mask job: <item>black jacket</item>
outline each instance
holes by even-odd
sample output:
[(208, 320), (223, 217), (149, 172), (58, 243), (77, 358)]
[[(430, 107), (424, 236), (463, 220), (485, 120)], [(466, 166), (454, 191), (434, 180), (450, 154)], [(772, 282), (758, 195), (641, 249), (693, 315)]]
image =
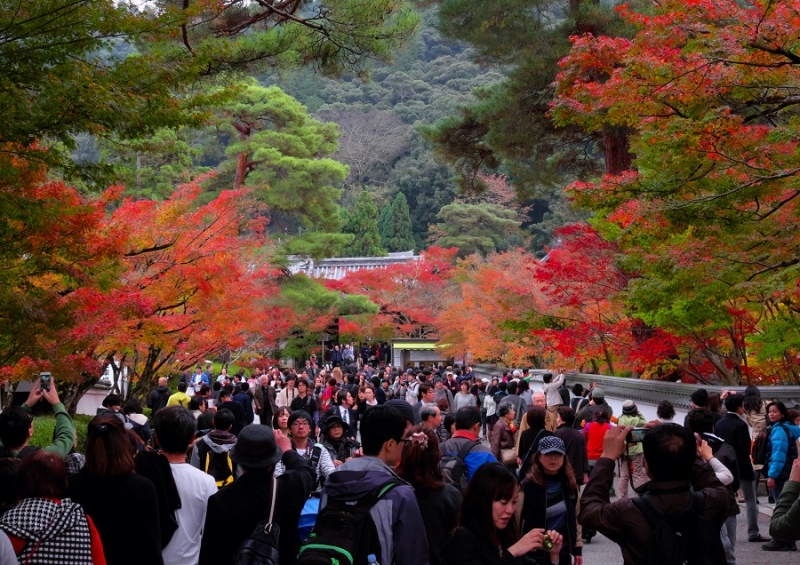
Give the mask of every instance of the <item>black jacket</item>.
[[(345, 430), (346, 435), (355, 440), (357, 433), (357, 424), (359, 417), (359, 413), (350, 407), (347, 411), (349, 419), (349, 429)], [(335, 414), (341, 416), (340, 406), (336, 405), (331, 405), (325, 412), (326, 415), (331, 414)]]
[[(236, 552), (244, 540), (250, 537), (259, 522), (268, 518), (271, 499), (271, 473), (265, 470), (253, 470), (247, 472), (209, 498), (198, 565), (217, 565), (231, 563)], [(283, 453), (282, 461), (287, 471), (278, 478), (278, 499), (276, 505), (274, 522), (280, 527), (279, 550), (281, 565), (294, 565), (299, 548), (298, 519), (314, 483), (314, 473), (303, 457), (290, 449)]]
[(755, 474), (750, 460), (751, 442), (749, 429), (747, 423), (734, 413), (728, 413), (719, 420), (715, 426), (714, 433), (718, 436), (723, 439), (725, 443), (731, 446), (736, 454), (736, 458), (739, 470), (739, 478), (742, 480), (755, 480)]
[(147, 405), (152, 411), (151, 416), (154, 416), (162, 408), (166, 407), (168, 399), (171, 393), (167, 387), (159, 386), (149, 394), (147, 401)]
[(565, 443), (567, 459), (573, 467), (577, 484), (582, 485), (584, 481), (584, 474), (588, 474), (589, 470), (589, 466), (586, 448), (586, 439), (582, 432), (566, 425), (563, 425), (555, 430), (554, 435), (562, 439)]
[(232, 412), (234, 416), (234, 423), (231, 429), (231, 433), (237, 436), (247, 422), (244, 408), (242, 404), (231, 399), (230, 401), (225, 402), (218, 405), (218, 410), (226, 409)]
[[(523, 534), (535, 528), (546, 528), (547, 500), (546, 489), (528, 479), (522, 481), (521, 490), (524, 494), (523, 508), (521, 514), (521, 522), (520, 527)], [(562, 481), (562, 489), (567, 510), (567, 520), (566, 529), (558, 532), (564, 537), (559, 563), (571, 563), (570, 555), (581, 556), (582, 547), (576, 547), (578, 539), (577, 532), (577, 493), (570, 494), (566, 483)], [(533, 555), (540, 561), (549, 562), (546, 552), (540, 551)]]

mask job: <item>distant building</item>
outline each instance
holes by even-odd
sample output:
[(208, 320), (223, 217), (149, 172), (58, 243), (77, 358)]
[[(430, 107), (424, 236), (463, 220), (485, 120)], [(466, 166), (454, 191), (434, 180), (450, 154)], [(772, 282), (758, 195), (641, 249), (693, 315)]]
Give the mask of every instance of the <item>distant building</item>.
[(391, 253), (383, 257), (361, 257), (331, 258), (318, 261), (306, 257), (290, 256), (288, 270), (293, 274), (303, 273), (312, 278), (321, 278), (333, 280), (339, 280), (345, 277), (348, 273), (364, 269), (385, 269), (393, 265), (408, 263), (421, 258), (412, 251)]

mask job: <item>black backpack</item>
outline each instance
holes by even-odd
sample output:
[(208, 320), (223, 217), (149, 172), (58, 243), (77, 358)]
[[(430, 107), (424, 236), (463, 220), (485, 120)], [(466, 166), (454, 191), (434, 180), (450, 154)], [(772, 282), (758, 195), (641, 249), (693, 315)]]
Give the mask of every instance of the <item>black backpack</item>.
[(328, 496), (326, 506), (320, 510), (314, 527), (308, 539), (300, 549), (297, 560), (297, 565), (330, 565), (336, 563), (351, 565), (367, 565), (367, 556), (371, 554), (381, 556), (381, 548), (377, 530), (369, 510), (388, 492), (395, 487), (405, 483), (393, 478), (357, 501), (341, 501)]
[(279, 565), (279, 554), (278, 545), (280, 533), (280, 528), (273, 520), (277, 496), (277, 480), (273, 475), (272, 480), (272, 496), (270, 504), (270, 511), (268, 519), (260, 522), (255, 529), (252, 535), (242, 543), (234, 557), (233, 565)]
[(647, 553), (646, 565), (725, 565), (726, 559), (720, 535), (720, 529), (716, 527), (703, 515), (705, 495), (690, 488), (690, 503), (687, 507), (674, 506), (661, 513), (652, 501), (649, 493), (631, 500), (637, 508), (645, 517), (652, 531)]
[(751, 458), (754, 465), (765, 465), (768, 459), (770, 449), (769, 434), (769, 430), (765, 429), (756, 436), (754, 440), (751, 452)]
[(465, 459), (469, 452), (476, 446), (481, 443), (477, 441), (467, 441), (462, 445), (457, 454), (448, 454), (442, 457), (440, 461), (440, 468), (446, 480), (459, 490), (463, 492), (468, 485), (467, 470)]

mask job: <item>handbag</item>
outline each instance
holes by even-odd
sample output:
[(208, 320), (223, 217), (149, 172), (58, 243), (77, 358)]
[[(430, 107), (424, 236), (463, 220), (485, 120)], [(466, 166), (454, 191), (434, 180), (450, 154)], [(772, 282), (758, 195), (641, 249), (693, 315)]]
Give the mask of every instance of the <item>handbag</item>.
[(501, 460), (503, 464), (508, 465), (517, 465), (517, 453), (515, 447), (505, 448), (501, 449)]

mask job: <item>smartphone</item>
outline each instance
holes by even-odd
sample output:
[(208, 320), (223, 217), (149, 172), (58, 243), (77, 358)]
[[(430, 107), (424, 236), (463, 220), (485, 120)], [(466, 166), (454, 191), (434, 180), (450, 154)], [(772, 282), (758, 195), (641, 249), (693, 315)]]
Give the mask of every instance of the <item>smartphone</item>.
[(51, 383), (51, 372), (40, 372), (39, 379), (40, 377), (40, 390), (45, 391), (50, 391)]
[(627, 443), (641, 443), (643, 440), (647, 429), (643, 428), (635, 428), (629, 432), (626, 439)]

